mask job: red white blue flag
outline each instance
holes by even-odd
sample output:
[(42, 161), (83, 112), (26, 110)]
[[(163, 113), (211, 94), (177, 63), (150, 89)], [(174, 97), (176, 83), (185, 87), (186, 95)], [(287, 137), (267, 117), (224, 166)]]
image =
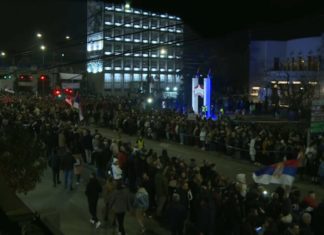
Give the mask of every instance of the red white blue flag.
[(264, 184), (266, 185), (271, 183), (285, 185), (291, 186), (293, 184), (297, 171), (298, 166), (299, 168), (299, 161), (297, 160), (287, 160), (289, 161), (280, 162), (260, 169), (254, 172), (252, 176), (255, 182), (260, 184)]

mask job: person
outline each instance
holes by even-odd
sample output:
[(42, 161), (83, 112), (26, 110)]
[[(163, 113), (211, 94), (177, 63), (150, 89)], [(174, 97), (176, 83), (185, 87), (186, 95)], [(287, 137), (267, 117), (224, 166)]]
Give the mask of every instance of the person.
[(141, 232), (144, 233), (145, 233), (144, 219), (145, 212), (149, 207), (149, 197), (148, 193), (144, 187), (142, 186), (140, 186), (137, 191), (135, 195), (134, 205), (136, 218), (138, 222), (141, 227)]
[(70, 189), (68, 190), (73, 190), (72, 185), (73, 175), (73, 171), (74, 165), (76, 162), (76, 161), (69, 149), (66, 146), (65, 151), (64, 155), (63, 153), (62, 162), (62, 168), (64, 172), (64, 187)]
[(124, 220), (125, 214), (130, 208), (130, 199), (128, 190), (123, 186), (122, 180), (118, 180), (116, 183), (116, 190), (111, 193), (109, 197), (109, 208), (112, 209), (115, 214), (118, 224), (118, 230), (119, 234), (124, 235), (125, 235)]
[[(110, 194), (114, 191), (116, 186), (115, 184), (116, 182), (114, 181), (112, 176), (108, 176), (108, 177), (105, 184), (103, 188), (103, 198), (105, 203), (104, 212), (104, 221), (107, 222), (108, 222), (109, 212), (110, 214), (109, 207), (109, 198)], [(114, 218), (114, 215), (112, 215), (112, 218)]]
[(49, 161), (49, 165), (52, 169), (53, 177), (53, 186), (56, 187), (56, 185), (61, 183), (59, 179), (60, 163), (60, 157), (58, 156), (57, 149), (54, 149), (52, 154), (50, 156)]
[(95, 173), (91, 173), (89, 182), (87, 184), (85, 193), (87, 197), (89, 209), (90, 213), (92, 217), (90, 220), (91, 225), (92, 224), (95, 224), (96, 228), (99, 228), (101, 224), (97, 217), (97, 205), (99, 197), (99, 195), (102, 191), (102, 188), (97, 178)]
[(136, 141), (137, 148), (140, 150), (141, 150), (145, 147), (144, 142), (144, 140), (142, 136), (139, 136), (139, 137)]
[(172, 201), (167, 211), (169, 222), (170, 227), (172, 235), (181, 235), (183, 234), (184, 224), (186, 217), (186, 209), (184, 205), (180, 203), (180, 195), (176, 193), (175, 192), (172, 196)]
[(114, 180), (118, 180), (122, 179), (123, 173), (122, 169), (119, 167), (118, 160), (119, 159), (115, 158), (113, 159), (113, 163), (111, 167), (112, 169), (112, 175)]
[(76, 176), (76, 184), (79, 185), (80, 183), (81, 174), (83, 170), (83, 161), (81, 155), (82, 154), (75, 154), (73, 155), (75, 159), (74, 168), (74, 173)]

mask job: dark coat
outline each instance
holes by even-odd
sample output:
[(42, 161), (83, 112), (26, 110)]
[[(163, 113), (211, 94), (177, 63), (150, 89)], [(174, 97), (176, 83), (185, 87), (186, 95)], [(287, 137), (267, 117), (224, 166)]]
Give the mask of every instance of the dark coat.
[(86, 189), (85, 193), (89, 201), (90, 200), (98, 200), (99, 196), (99, 195), (102, 191), (102, 187), (99, 182), (96, 178), (91, 178), (88, 183), (86, 187)]

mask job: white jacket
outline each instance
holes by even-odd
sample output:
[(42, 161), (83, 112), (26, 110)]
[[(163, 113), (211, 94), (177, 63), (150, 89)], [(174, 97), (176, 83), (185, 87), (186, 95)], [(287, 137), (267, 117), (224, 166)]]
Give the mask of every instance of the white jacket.
[(122, 179), (122, 173), (123, 173), (121, 168), (120, 168), (118, 164), (112, 164), (112, 175), (115, 181), (116, 180)]

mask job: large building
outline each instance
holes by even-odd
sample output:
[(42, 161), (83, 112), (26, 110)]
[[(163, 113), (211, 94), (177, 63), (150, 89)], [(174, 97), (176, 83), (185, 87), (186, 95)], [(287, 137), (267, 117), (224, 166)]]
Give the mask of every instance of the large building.
[(314, 37), (309, 37), (280, 41), (251, 41), (250, 46), (249, 86), (251, 99), (256, 101), (260, 101), (264, 100), (266, 96), (271, 96), (274, 89), (281, 97), (286, 93), (292, 94), (295, 91), (303, 91), (305, 87), (311, 85), (313, 86), (317, 97), (324, 95), (323, 84), (324, 67), (322, 61), (324, 53), (324, 35)]
[(181, 78), (183, 45), (183, 24), (180, 18), (172, 15), (158, 13), (160, 14), (132, 8), (129, 4), (121, 5), (100, 1), (88, 0), (88, 18), (87, 57), (87, 70), (89, 79), (93, 84), (95, 91), (99, 93), (103, 93), (108, 92), (117, 93), (142, 90), (147, 92), (162, 91), (166, 90), (171, 91), (176, 91), (181, 82)]

